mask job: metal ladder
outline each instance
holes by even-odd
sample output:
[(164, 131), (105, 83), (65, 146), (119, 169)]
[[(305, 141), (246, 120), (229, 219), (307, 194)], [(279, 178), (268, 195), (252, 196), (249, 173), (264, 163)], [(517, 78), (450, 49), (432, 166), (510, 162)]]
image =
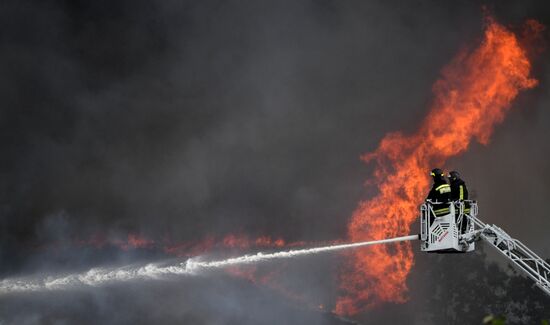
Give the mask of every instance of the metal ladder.
[(550, 296), (550, 264), (536, 254), (520, 241), (513, 238), (496, 225), (488, 225), (475, 216), (470, 214), (465, 214), (474, 224), (476, 228), (474, 232), (465, 235), (465, 240), (470, 241), (480, 238), (491, 245), (498, 251), (512, 262), (514, 266), (534, 281), (536, 285)]

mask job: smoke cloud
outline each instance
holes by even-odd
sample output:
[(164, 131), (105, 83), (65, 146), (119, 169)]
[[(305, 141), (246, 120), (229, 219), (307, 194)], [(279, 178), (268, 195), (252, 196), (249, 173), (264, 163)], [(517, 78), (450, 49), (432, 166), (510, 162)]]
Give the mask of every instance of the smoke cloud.
[[(161, 1), (30, 1), (4, 1), (0, 6), (1, 37), (0, 78), (0, 279), (61, 272), (82, 272), (93, 268), (164, 260), (167, 254), (155, 250), (82, 247), (73, 243), (99, 237), (115, 241), (132, 233), (161, 242), (190, 242), (237, 233), (309, 242), (345, 239), (347, 222), (358, 201), (375, 195), (372, 188), (363, 187), (373, 168), (360, 162), (359, 155), (373, 150), (388, 131), (413, 132), (430, 108), (431, 88), (441, 69), (460, 49), (480, 38), (483, 11), (479, 2), (399, 1)], [(303, 305), (276, 290), (232, 276), (114, 285), (65, 293), (18, 294), (0, 298), (0, 323), (29, 324), (53, 322), (92, 323), (287, 324), (337, 324), (345, 322), (328, 312), (338, 294), (336, 278), (341, 256), (316, 256), (273, 268), (259, 267), (257, 273), (276, 272), (279, 285), (303, 296)], [(548, 127), (550, 122), (547, 61), (543, 55), (535, 61), (534, 74), (541, 84), (518, 98), (505, 121), (495, 131), (489, 146), (474, 145), (467, 153), (450, 161), (446, 167), (460, 171), (480, 206), (480, 217), (507, 230), (542, 256), (550, 256), (550, 242), (543, 230), (550, 228), (546, 206), (550, 191)], [(416, 308), (432, 295), (433, 283), (421, 275), (424, 270), (440, 269), (456, 279), (465, 276), (451, 267), (456, 260), (416, 254), (416, 264), (410, 277), (411, 301), (402, 305), (384, 305), (356, 318), (363, 323), (402, 322), (427, 324)], [(550, 27), (550, 6), (540, 1), (509, 3), (486, 1), (487, 7), (503, 25), (518, 26), (531, 17)], [(313, 310), (308, 304), (326, 306)], [(476, 273), (488, 272), (480, 265)]]

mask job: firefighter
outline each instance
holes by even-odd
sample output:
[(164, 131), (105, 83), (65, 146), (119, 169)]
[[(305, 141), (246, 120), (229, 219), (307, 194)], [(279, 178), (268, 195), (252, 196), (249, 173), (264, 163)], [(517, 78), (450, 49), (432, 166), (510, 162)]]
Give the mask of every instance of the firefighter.
[(453, 202), (458, 200), (462, 201), (464, 200), (468, 200), (468, 191), (465, 182), (460, 178), (460, 174), (456, 171), (451, 171), (448, 175), (448, 177), (450, 181), (450, 187), (451, 191), (450, 198)]
[(433, 185), (428, 195), (427, 200), (431, 200), (433, 202), (437, 201), (438, 202), (448, 202), (450, 197), (450, 193), (451, 191), (450, 186), (445, 179), (443, 171), (438, 168), (436, 168), (431, 171), (431, 175), (433, 179)]
[(434, 168), (430, 174), (433, 179), (433, 185), (426, 199), (427, 200), (431, 200), (435, 216), (440, 216), (445, 215), (449, 213), (449, 203), (451, 189), (445, 178), (445, 176), (442, 170), (438, 168)]
[[(461, 179), (460, 174), (456, 171), (451, 171), (448, 175), (450, 182), (450, 186), (451, 190), (450, 197), (451, 201), (461, 201), (468, 200), (468, 191), (465, 182)], [(469, 221), (470, 220), (466, 217), (462, 219), (460, 227), (461, 233), (465, 233), (468, 228)], [(464, 213), (468, 215), (470, 214), (470, 202), (464, 202)]]

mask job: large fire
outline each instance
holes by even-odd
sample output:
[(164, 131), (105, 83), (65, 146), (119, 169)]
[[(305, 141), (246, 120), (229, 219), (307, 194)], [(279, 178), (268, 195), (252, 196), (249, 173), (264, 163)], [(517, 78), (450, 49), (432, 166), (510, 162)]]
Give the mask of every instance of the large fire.
[[(364, 240), (388, 238), (410, 233), (410, 225), (417, 219), (417, 207), (424, 199), (430, 184), (428, 173), (433, 167), (442, 166), (448, 158), (463, 153), (474, 139), (483, 144), (487, 144), (495, 126), (503, 120), (512, 102), (521, 90), (532, 88), (538, 81), (530, 77), (531, 64), (524, 49), (514, 34), (491, 18), (487, 18), (483, 39), (477, 48), (459, 53), (449, 65), (442, 70), (442, 78), (435, 83), (433, 89), (435, 96), (430, 112), (414, 135), (405, 135), (399, 132), (387, 134), (374, 152), (365, 155), (361, 158), (366, 162), (375, 161), (374, 183), (378, 189), (378, 194), (369, 200), (361, 202), (353, 214), (348, 227), (349, 239), (354, 242)], [(339, 314), (354, 314), (379, 302), (404, 302), (407, 298), (406, 278), (413, 264), (413, 254), (409, 242), (390, 246), (381, 245), (352, 252), (349, 264), (341, 276), (341, 287), (345, 294), (338, 299), (335, 310)], [(534, 30), (541, 30), (541, 24), (531, 21), (527, 25)]]
[[(374, 152), (365, 155), (361, 158), (367, 162), (376, 161), (373, 183), (377, 186), (378, 194), (369, 200), (361, 202), (353, 214), (348, 227), (348, 240), (354, 242), (391, 238), (411, 233), (410, 225), (417, 219), (417, 207), (423, 200), (429, 187), (428, 171), (437, 166), (443, 166), (447, 159), (465, 152), (474, 138), (483, 145), (488, 143), (494, 127), (503, 120), (512, 102), (522, 90), (533, 88), (538, 81), (530, 77), (531, 64), (518, 38), (510, 31), (489, 17), (486, 21), (486, 29), (482, 40), (477, 48), (460, 52), (448, 66), (443, 69), (442, 78), (433, 85), (435, 96), (430, 112), (416, 133), (408, 135), (397, 132), (387, 134)], [(413, 265), (413, 254), (409, 242), (389, 246), (378, 245), (356, 250), (349, 254), (349, 262), (341, 277), (341, 288), (345, 294), (337, 298), (335, 313), (351, 315), (380, 302), (405, 302), (407, 298), (406, 278)], [(135, 234), (130, 234), (125, 238), (112, 238), (102, 235), (94, 235), (85, 240), (73, 240), (76, 245), (94, 247), (98, 249), (114, 247), (124, 250), (140, 249), (159, 250), (166, 254), (180, 257), (193, 256), (219, 249), (279, 249), (306, 245), (306, 242), (287, 242), (281, 238), (259, 237), (229, 234), (222, 238), (208, 237), (203, 240), (194, 242), (174, 242), (167, 238), (157, 241)], [(277, 283), (277, 269), (264, 274), (258, 273), (255, 267), (231, 267), (226, 270), (231, 274), (248, 279), (254, 283), (266, 285), (294, 300), (307, 304), (304, 296), (292, 292)], [(525, 26), (529, 32), (522, 37), (527, 43), (534, 39), (533, 35), (541, 32), (545, 27), (530, 19)], [(342, 241), (334, 241), (329, 244), (336, 244)], [(62, 246), (53, 244), (51, 248)]]

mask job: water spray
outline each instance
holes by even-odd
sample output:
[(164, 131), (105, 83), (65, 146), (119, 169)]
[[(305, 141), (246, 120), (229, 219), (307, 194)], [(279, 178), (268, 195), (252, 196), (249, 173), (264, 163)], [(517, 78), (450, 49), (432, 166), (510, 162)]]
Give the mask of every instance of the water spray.
[(262, 253), (212, 261), (201, 261), (199, 256), (171, 265), (159, 263), (152, 263), (141, 266), (128, 266), (116, 268), (93, 268), (88, 271), (61, 276), (52, 276), (32, 277), (13, 279), (5, 279), (0, 282), (0, 294), (54, 290), (63, 290), (85, 286), (97, 286), (112, 283), (135, 280), (159, 280), (166, 279), (171, 276), (198, 275), (203, 271), (223, 268), (231, 266), (251, 264), (277, 259), (282, 259), (362, 247), (371, 245), (416, 240), (420, 238), (418, 234), (387, 239), (344, 244), (338, 244), (320, 247), (282, 251), (270, 253)]

